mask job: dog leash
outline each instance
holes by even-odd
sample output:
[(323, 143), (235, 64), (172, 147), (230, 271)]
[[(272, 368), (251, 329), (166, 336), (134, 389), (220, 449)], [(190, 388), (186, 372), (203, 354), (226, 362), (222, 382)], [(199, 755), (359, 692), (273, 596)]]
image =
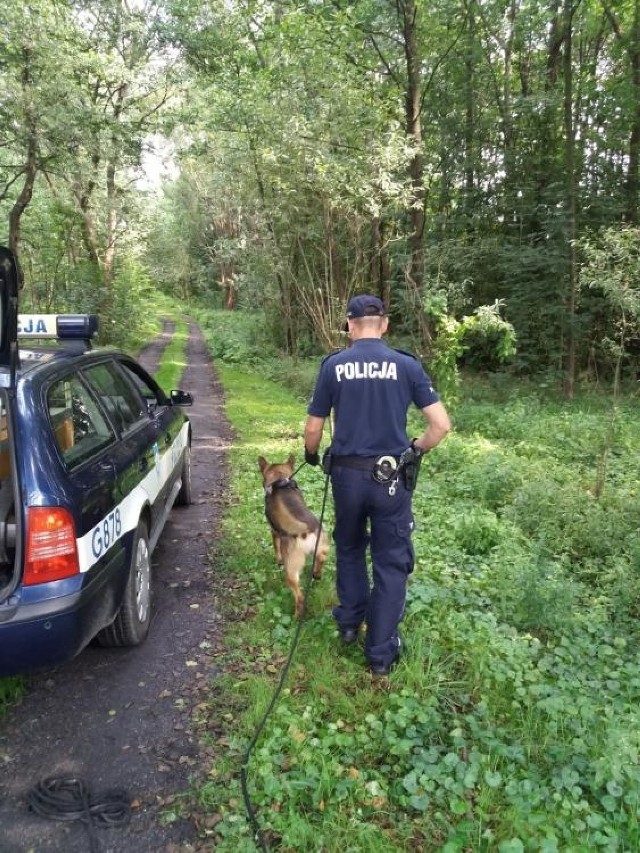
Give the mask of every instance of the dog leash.
[[(247, 782), (247, 773), (250, 757), (265, 726), (268, 719), (275, 707), (284, 685), (298, 644), (306, 612), (307, 599), (313, 578), (312, 570), (315, 562), (320, 535), (317, 536), (309, 572), (303, 592), (303, 609), (297, 623), (289, 654), (281, 671), (280, 677), (268, 706), (257, 726), (253, 736), (243, 756), (240, 771), (240, 778), (244, 804), (252, 826), (256, 842), (265, 853), (269, 852), (269, 847), (260, 826), (257, 815), (250, 798)], [(322, 529), (327, 499), (329, 482), (329, 474), (325, 474), (325, 480), (323, 498), (319, 522), (319, 533)], [(303, 462), (295, 472), (293, 478), (307, 462)]]
[(308, 464), (305, 459), (303, 461), (293, 473), (289, 479), (294, 480), (299, 471), (306, 465)]

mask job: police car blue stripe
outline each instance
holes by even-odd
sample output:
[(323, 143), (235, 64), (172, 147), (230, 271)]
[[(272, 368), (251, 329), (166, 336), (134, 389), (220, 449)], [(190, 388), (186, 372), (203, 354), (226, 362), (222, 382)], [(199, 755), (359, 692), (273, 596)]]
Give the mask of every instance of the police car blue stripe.
[(79, 568), (81, 573), (87, 572), (122, 537), (137, 527), (142, 509), (146, 503), (154, 504), (162, 488), (178, 465), (180, 457), (188, 442), (189, 423), (185, 422), (176, 438), (162, 456), (156, 453), (156, 464), (134, 489), (97, 524), (86, 534), (76, 540), (78, 552)]

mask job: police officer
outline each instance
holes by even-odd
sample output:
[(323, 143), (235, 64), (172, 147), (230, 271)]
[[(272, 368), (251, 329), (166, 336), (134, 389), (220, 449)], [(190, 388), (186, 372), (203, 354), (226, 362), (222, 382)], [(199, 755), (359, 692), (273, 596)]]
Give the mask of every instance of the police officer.
[[(390, 348), (382, 339), (389, 324), (382, 301), (373, 295), (355, 296), (348, 304), (347, 327), (352, 346), (323, 359), (309, 406), (304, 434), (306, 462), (317, 465), (325, 419), (334, 411), (334, 431), (329, 458), (335, 513), (334, 539), (336, 548), (338, 604), (333, 611), (344, 644), (356, 642), (361, 624), (366, 623), (365, 653), (374, 676), (387, 676), (401, 654), (398, 626), (404, 612), (408, 576), (413, 569), (414, 555), (410, 537), (413, 527), (411, 484), (403, 471), (404, 451), (415, 460), (439, 444), (450, 430), (450, 418), (419, 361), (410, 354)], [(425, 417), (425, 430), (411, 444), (406, 431), (407, 410), (413, 402)], [(371, 585), (365, 557), (369, 546), (374, 576)]]

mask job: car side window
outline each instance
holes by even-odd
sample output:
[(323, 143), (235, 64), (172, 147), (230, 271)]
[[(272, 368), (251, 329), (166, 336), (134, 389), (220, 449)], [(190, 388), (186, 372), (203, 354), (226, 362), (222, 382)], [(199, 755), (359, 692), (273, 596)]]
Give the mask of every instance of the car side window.
[(143, 373), (136, 370), (134, 366), (124, 362), (118, 362), (119, 366), (134, 385), (145, 400), (150, 411), (159, 406), (163, 406), (168, 405), (168, 401), (163, 391), (156, 384), (151, 384)]
[(64, 461), (70, 467), (74, 467), (89, 458), (114, 440), (113, 431), (101, 413), (96, 402), (77, 376), (73, 376), (57, 381), (49, 390), (47, 396), (47, 407), (57, 445)]
[(83, 373), (89, 383), (95, 390), (109, 417), (118, 430), (123, 432), (135, 425), (146, 413), (146, 408), (142, 400), (121, 374), (110, 363), (104, 363), (86, 369)]

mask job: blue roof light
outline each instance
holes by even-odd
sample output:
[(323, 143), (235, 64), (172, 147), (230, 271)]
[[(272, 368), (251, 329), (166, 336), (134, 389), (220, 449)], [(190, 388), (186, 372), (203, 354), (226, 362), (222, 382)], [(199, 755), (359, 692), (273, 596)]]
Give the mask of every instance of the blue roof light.
[(98, 332), (98, 316), (94, 314), (80, 314), (78, 315), (57, 315), (57, 336), (61, 339), (82, 339), (89, 340)]

